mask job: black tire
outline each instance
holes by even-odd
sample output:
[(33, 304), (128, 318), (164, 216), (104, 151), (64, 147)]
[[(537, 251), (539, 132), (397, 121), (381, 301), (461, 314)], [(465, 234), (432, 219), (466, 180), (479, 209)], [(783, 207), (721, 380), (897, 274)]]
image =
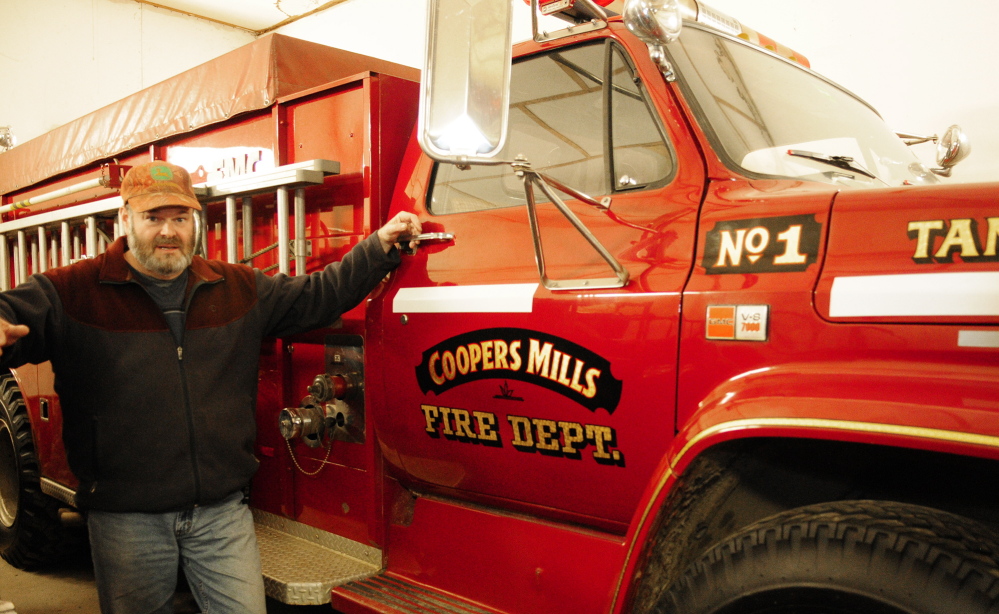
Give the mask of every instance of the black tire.
[(86, 536), (84, 529), (64, 527), (59, 519), (59, 502), (42, 493), (39, 482), (40, 472), (27, 411), (21, 394), (11, 374), (2, 374), (0, 378), (0, 555), (13, 566), (22, 569), (34, 569), (56, 563), (63, 563), (76, 558), (84, 552)]
[(656, 610), (677, 614), (977, 614), (999, 612), (999, 540), (993, 531), (965, 518), (925, 507), (888, 502), (852, 501), (809, 506), (774, 515), (740, 531), (698, 558), (662, 597)]

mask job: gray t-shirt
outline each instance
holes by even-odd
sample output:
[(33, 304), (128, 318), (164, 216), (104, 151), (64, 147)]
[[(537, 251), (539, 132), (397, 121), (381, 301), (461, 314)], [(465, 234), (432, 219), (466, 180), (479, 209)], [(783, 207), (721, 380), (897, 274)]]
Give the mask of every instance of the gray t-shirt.
[(183, 335), (186, 317), (185, 304), (188, 270), (184, 270), (178, 277), (171, 280), (163, 280), (148, 276), (141, 273), (129, 265), (138, 281), (163, 312), (178, 346), (182, 345)]

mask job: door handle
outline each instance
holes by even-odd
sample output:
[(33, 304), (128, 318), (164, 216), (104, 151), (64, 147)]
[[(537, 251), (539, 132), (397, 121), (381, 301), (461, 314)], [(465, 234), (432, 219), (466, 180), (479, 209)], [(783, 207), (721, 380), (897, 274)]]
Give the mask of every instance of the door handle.
[(401, 247), (401, 251), (409, 255), (415, 254), (417, 248), (409, 248), (410, 242), (453, 242), (455, 237), (453, 233), (441, 232), (428, 232), (416, 235), (405, 235), (398, 237), (397, 241)]

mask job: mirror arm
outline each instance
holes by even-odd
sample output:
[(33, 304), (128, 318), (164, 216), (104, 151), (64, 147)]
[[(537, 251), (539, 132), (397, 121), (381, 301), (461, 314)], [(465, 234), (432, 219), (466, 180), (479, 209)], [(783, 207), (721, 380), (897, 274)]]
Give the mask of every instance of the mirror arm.
[[(539, 275), (544, 286), (551, 290), (607, 289), (624, 287), (629, 282), (629, 273), (555, 193), (553, 187), (598, 208), (605, 210), (609, 209), (610, 197), (598, 201), (561, 183), (530, 169), (530, 163), (519, 156), (512, 166), (515, 174), (523, 180)], [(537, 218), (534, 188), (535, 184), (539, 188), (614, 271), (616, 277), (608, 278), (569, 280), (552, 280), (547, 275), (539, 224)]]
[(935, 134), (930, 136), (918, 135), (901, 132), (896, 132), (896, 134), (907, 146), (911, 146), (928, 142), (936, 143), (939, 137)]
[(601, 210), (606, 211), (610, 210), (612, 200), (612, 196), (606, 196), (598, 200), (586, 194), (574, 189), (551, 177), (539, 172), (531, 171), (538, 179), (539, 183), (545, 184), (558, 190), (584, 203)]
[[(617, 223), (639, 230), (646, 233), (662, 234), (662, 231), (633, 223), (619, 217), (611, 211), (612, 197), (606, 196), (598, 200), (586, 194), (572, 188), (548, 175), (539, 172), (535, 172), (539, 180), (583, 203), (591, 206), (600, 211), (604, 212), (609, 217)], [(517, 162), (510, 162), (511, 166), (517, 164)]]

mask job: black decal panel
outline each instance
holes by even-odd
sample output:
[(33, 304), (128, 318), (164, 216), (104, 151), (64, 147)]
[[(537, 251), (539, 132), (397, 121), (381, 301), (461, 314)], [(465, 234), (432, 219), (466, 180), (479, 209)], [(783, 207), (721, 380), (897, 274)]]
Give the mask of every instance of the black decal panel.
[(748, 219), (717, 222), (713, 228), (707, 232), (702, 265), (708, 274), (724, 274), (804, 271), (817, 260), (821, 237), (822, 226), (811, 213), (803, 215)]
[[(603, 408), (612, 414), (620, 400), (623, 383), (612, 375), (609, 361), (584, 347), (562, 338), (536, 331), (513, 328), (494, 328), (474, 331), (448, 339), (423, 352), (421, 363), (415, 369), (421, 392), (439, 394), (465, 383), (483, 379), (516, 380), (538, 385), (563, 395), (592, 411)], [(504, 383), (504, 389), (509, 390), (509, 386)]]

